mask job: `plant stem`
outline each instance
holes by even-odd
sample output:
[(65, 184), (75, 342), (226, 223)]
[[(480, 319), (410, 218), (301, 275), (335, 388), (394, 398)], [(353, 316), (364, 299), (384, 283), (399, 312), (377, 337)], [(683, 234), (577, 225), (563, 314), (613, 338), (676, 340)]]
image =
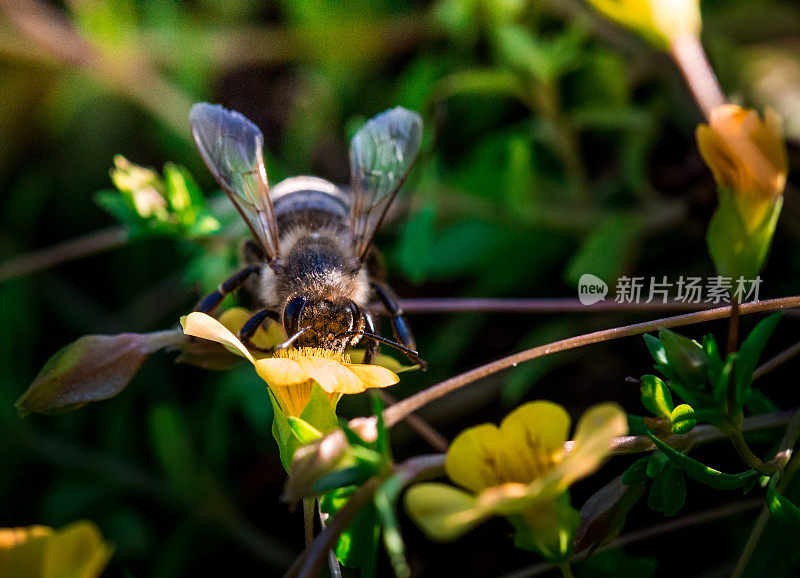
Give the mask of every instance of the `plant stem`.
[(372, 498), (380, 483), (380, 479), (376, 476), (366, 481), (351, 497), (345, 506), (334, 516), (329, 524), (295, 561), (283, 577), (290, 578), (296, 576), (300, 578), (312, 578), (317, 576), (326, 557), (328, 552), (333, 546), (336, 540), (352, 521), (358, 513)]
[[(712, 309), (703, 303), (686, 303), (679, 301), (669, 301), (665, 303), (618, 303), (613, 300), (603, 301), (590, 305), (585, 305), (575, 298), (526, 299), (507, 298), (414, 298), (400, 300), (399, 304), (406, 314), (440, 314), (468, 312), (485, 312), (505, 314), (599, 313), (640, 312), (692, 312)], [(369, 305), (370, 310), (379, 313), (384, 312), (382, 304), (376, 303)]]
[[(383, 413), (387, 426), (391, 427), (407, 415), (418, 410), (433, 401), (476, 381), (524, 362), (555, 353), (623, 337), (627, 337), (657, 330), (662, 327), (669, 328), (726, 318), (731, 314), (731, 306), (713, 309), (593, 332), (529, 349), (497, 360), (450, 378), (405, 399), (387, 408)], [(748, 314), (800, 306), (800, 297), (795, 296), (744, 304), (740, 306), (740, 314)]]
[[(412, 413), (405, 417), (406, 423), (413, 429), (434, 449), (442, 452), (446, 451), (449, 446), (449, 441), (424, 419)], [(390, 404), (397, 403), (397, 399), (383, 390), (379, 389), (376, 391), (385, 404)]]
[(779, 353), (762, 364), (754, 371), (752, 380), (755, 380), (760, 378), (766, 374), (772, 371), (793, 358), (800, 353), (800, 342), (795, 343), (795, 344)]
[[(730, 354), (738, 350), (739, 328), (739, 316), (740, 306), (737, 298), (734, 296), (731, 301), (731, 314), (729, 318), (727, 348), (727, 353)], [(732, 388), (728, 391), (734, 391)]]
[(763, 475), (770, 476), (775, 473), (775, 470), (767, 466), (750, 448), (746, 442), (740, 429), (734, 429), (728, 437), (732, 445), (738, 454), (746, 464)]
[[(796, 456), (792, 461), (793, 450), (800, 434), (800, 411), (797, 411), (785, 433), (775, 457), (773, 461), (781, 461), (781, 467), (785, 467), (781, 478), (776, 485), (776, 491), (782, 491), (797, 471), (800, 463)], [(765, 505), (756, 521), (732, 575), (735, 578), (741, 578), (755, 550), (770, 517), (769, 509)], [(780, 475), (780, 470), (776, 475)]]
[(570, 563), (567, 561), (557, 565), (562, 574), (563, 578), (574, 578), (571, 568)]
[(314, 537), (314, 522), (315, 498), (304, 498), (303, 501), (304, 535), (306, 548), (312, 543)]
[(713, 108), (725, 104), (726, 98), (711, 67), (699, 38), (692, 35), (685, 35), (673, 39), (670, 46), (670, 53), (678, 66), (685, 80), (688, 87), (704, 116), (708, 119)]
[[(328, 557), (329, 569), (331, 574), (331, 578), (342, 578), (341, 566), (337, 557), (333, 550), (328, 550)], [(317, 500), (317, 506), (318, 516), (322, 530), (325, 529), (327, 520), (329, 516), (327, 513), (322, 512), (319, 508), (319, 503)]]
[(50, 247), (13, 258), (0, 265), (0, 282), (9, 279), (40, 271), (71, 260), (104, 252), (123, 245), (129, 238), (125, 227), (111, 227)]

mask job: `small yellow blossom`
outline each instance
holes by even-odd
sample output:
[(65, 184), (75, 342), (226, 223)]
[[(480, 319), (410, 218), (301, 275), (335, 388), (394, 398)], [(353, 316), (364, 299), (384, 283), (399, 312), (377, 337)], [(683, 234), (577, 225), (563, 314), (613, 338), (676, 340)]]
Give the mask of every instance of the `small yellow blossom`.
[(682, 36), (699, 37), (702, 23), (699, 7), (699, 0), (588, 0), (591, 5), (606, 17), (640, 34), (655, 46), (667, 51), (674, 40)]
[(733, 193), (740, 214), (748, 231), (752, 231), (762, 223), (785, 187), (788, 169), (787, 153), (781, 127), (781, 118), (771, 109), (766, 110), (763, 122), (754, 110), (728, 104), (711, 109), (709, 125), (701, 124), (697, 127), (696, 136), (701, 155), (712, 171), (719, 188)]
[(0, 528), (0, 576), (7, 578), (97, 578), (107, 565), (114, 548), (104, 541), (98, 529), (93, 523), (86, 521), (78, 521), (58, 530), (43, 526), (34, 526), (22, 528)]
[[(573, 511), (562, 499), (571, 484), (595, 471), (609, 454), (609, 444), (613, 438), (627, 433), (627, 423), (623, 410), (615, 404), (602, 404), (589, 409), (578, 421), (573, 448), (566, 452), (565, 446), (570, 426), (569, 414), (560, 406), (546, 401), (538, 401), (522, 405), (507, 416), (498, 427), (493, 424), (484, 424), (465, 430), (453, 442), (447, 454), (445, 470), (449, 478), (467, 492), (442, 483), (425, 483), (414, 486), (406, 494), (405, 501), (408, 512), (428, 536), (439, 541), (453, 541), (490, 516), (501, 515), (523, 521), (536, 537), (538, 551), (556, 553), (568, 550), (574, 526)], [(558, 518), (570, 517), (567, 524)]]
[(164, 187), (163, 182), (155, 171), (133, 164), (121, 155), (115, 155), (114, 160), (115, 168), (111, 170), (111, 178), (117, 188), (121, 191), (129, 195), (137, 213), (144, 218), (156, 217), (160, 220), (166, 220), (168, 216), (167, 200), (164, 196)]
[(348, 357), (331, 350), (316, 348), (289, 349), (271, 357), (262, 357), (249, 351), (235, 335), (219, 321), (203, 313), (193, 312), (182, 321), (185, 334), (221, 343), (228, 350), (249, 360), (254, 366), (258, 374), (268, 385), (286, 415), (299, 417), (309, 400), (314, 383), (318, 383), (330, 399), (334, 407), (341, 395), (361, 393), (367, 389), (391, 386), (397, 383), (399, 379), (395, 373), (381, 366), (351, 363)]

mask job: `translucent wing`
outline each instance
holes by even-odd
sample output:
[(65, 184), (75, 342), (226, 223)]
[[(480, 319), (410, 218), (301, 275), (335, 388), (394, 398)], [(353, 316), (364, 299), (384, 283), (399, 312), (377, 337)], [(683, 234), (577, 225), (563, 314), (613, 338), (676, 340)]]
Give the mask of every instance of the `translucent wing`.
[(279, 245), (277, 224), (269, 194), (269, 188), (263, 157), (263, 135), (257, 127), (240, 113), (207, 103), (198, 103), (193, 106), (190, 113), (192, 133), (198, 148), (207, 166), (242, 216), (270, 262), (279, 258)]
[(352, 139), (350, 153), (351, 175), (351, 225), (353, 233), (353, 244), (359, 260), (363, 261), (378, 229), (405, 179), (419, 149), (423, 124), (419, 115), (400, 106), (379, 114), (367, 122)]

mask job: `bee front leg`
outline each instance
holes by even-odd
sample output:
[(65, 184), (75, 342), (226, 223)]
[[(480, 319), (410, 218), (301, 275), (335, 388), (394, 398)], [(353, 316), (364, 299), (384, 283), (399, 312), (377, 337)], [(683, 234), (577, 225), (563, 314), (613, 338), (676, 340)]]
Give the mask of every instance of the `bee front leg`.
[(268, 318), (279, 323), (280, 317), (276, 312), (266, 309), (264, 309), (257, 312), (249, 319), (245, 323), (240, 330), (238, 336), (239, 340), (248, 348), (255, 349), (262, 352), (269, 353), (273, 352), (275, 348), (264, 348), (257, 346), (251, 342), (253, 336), (264, 321)]
[(371, 285), (385, 309), (391, 318), (391, 323), (395, 339), (410, 349), (416, 351), (417, 349), (413, 335), (403, 316), (403, 312), (399, 305), (393, 292), (387, 285), (380, 283), (372, 282)]
[(239, 271), (218, 286), (218, 289), (201, 300), (195, 307), (193, 311), (208, 313), (212, 312), (221, 303), (225, 296), (241, 286), (252, 274), (258, 274), (260, 270), (260, 266), (249, 266)]
[[(379, 342), (372, 340), (367, 340), (364, 356), (362, 362), (364, 364), (368, 364), (372, 362), (379, 349)], [(372, 316), (368, 311), (364, 310), (363, 313), (364, 324), (365, 330), (369, 333), (375, 334), (376, 330), (374, 320)]]

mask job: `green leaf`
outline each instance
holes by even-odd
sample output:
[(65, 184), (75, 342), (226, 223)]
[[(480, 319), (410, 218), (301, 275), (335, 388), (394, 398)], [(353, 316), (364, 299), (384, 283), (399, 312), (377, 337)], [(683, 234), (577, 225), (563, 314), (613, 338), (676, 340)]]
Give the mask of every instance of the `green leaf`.
[(766, 502), (772, 518), (784, 526), (788, 532), (790, 532), (796, 536), (800, 531), (800, 508), (787, 498), (776, 491), (773, 483), (769, 483), (767, 491)]
[(620, 532), (631, 509), (643, 495), (646, 487), (645, 477), (637, 483), (631, 484), (626, 483), (623, 476), (618, 476), (592, 495), (584, 504), (580, 511), (580, 522), (574, 538), (574, 547), (576, 553), (589, 547), (596, 548), (611, 542)]
[(718, 193), (719, 203), (709, 223), (707, 238), (709, 252), (719, 275), (731, 278), (735, 282), (740, 278), (754, 281), (763, 267), (772, 239), (783, 202), (783, 197), (779, 195), (772, 208), (761, 223), (750, 231), (743, 221), (735, 199), (736, 192), (719, 188)]
[(309, 400), (303, 410), (300, 417), (306, 422), (320, 432), (324, 434), (334, 430), (338, 427), (338, 420), (336, 416), (335, 409), (330, 399), (318, 383), (314, 383)]
[(33, 413), (59, 413), (74, 410), (88, 403), (113, 397), (125, 389), (150, 354), (162, 348), (179, 343), (184, 337), (178, 333), (166, 331), (146, 334), (126, 333), (115, 335), (91, 335), (82, 337), (63, 348), (50, 358), (26, 391), (15, 404), (21, 417)]
[[(376, 509), (373, 503), (369, 503), (357, 515), (340, 537), (334, 549), (336, 556), (343, 565), (351, 568), (370, 563), (377, 549), (380, 527), (380, 523)], [(320, 498), (320, 511), (334, 516), (347, 502), (356, 490), (358, 486), (348, 486), (331, 491)]]
[(713, 399), (715, 406), (725, 411), (727, 400), (727, 393), (731, 385), (731, 378), (734, 368), (737, 363), (737, 353), (730, 353), (719, 371), (715, 381), (712, 382), (713, 390)]
[(287, 421), (297, 439), (302, 444), (306, 444), (316, 440), (323, 436), (322, 432), (312, 426), (303, 419), (292, 416), (287, 416)]
[(514, 540), (514, 545), (519, 548), (539, 553), (550, 562), (557, 564), (568, 560), (572, 553), (574, 536), (580, 522), (580, 513), (571, 506), (569, 493), (566, 492), (554, 500), (541, 503), (536, 506), (535, 515), (514, 515), (507, 517), (515, 529)]
[(294, 454), (297, 449), (301, 444), (298, 439), (289, 423), (286, 415), (283, 411), (274, 395), (268, 390), (273, 409), (272, 435), (278, 446), (281, 463), (287, 473), (291, 472), (291, 467)]
[(663, 453), (653, 453), (646, 459), (648, 459), (645, 471), (648, 478), (655, 479), (660, 475), (669, 462), (669, 459)]
[(696, 425), (697, 421), (694, 410), (689, 404), (681, 404), (675, 408), (669, 417), (672, 424), (672, 431), (676, 434), (682, 434), (687, 433), (693, 429)]
[(647, 472), (648, 465), (650, 461), (650, 456), (646, 456), (638, 459), (630, 466), (626, 470), (622, 478), (623, 484), (632, 485), (647, 481), (648, 477)]
[(646, 333), (643, 336), (644, 341), (647, 348), (653, 358), (654, 362), (658, 365), (664, 365), (668, 364), (668, 361), (665, 348), (663, 342), (657, 337)]
[(748, 396), (752, 382), (752, 377), (767, 341), (773, 333), (782, 317), (782, 312), (777, 312), (769, 316), (758, 323), (742, 343), (738, 353), (735, 372), (735, 384), (736, 402), (733, 410), (737, 414), (741, 409)]
[(646, 409), (658, 417), (663, 417), (669, 419), (674, 409), (674, 405), (671, 393), (665, 383), (659, 377), (652, 375), (644, 375), (641, 380), (641, 400)]
[(396, 578), (407, 578), (411, 575), (410, 568), (405, 557), (405, 545), (394, 508), (395, 504), (392, 496), (381, 486), (376, 492), (373, 501), (382, 525), (384, 547), (388, 553)]
[(614, 213), (607, 216), (584, 241), (581, 247), (568, 263), (565, 273), (566, 281), (577, 288), (580, 277), (586, 273), (590, 273), (611, 284), (628, 268), (641, 246), (642, 235), (646, 232), (648, 226), (640, 214), (628, 213)]
[(759, 473), (754, 470), (750, 470), (737, 474), (726, 474), (712, 468), (670, 447), (652, 433), (648, 433), (649, 437), (671, 462), (680, 468), (691, 478), (712, 488), (725, 490), (743, 488), (759, 477)]
[(361, 466), (353, 466), (332, 472), (321, 477), (313, 484), (313, 490), (315, 494), (322, 494), (337, 489), (355, 485), (360, 485), (374, 474), (374, 470), (367, 469)]
[(648, 504), (652, 510), (658, 511), (669, 517), (673, 516), (681, 509), (685, 502), (687, 486), (685, 473), (677, 466), (670, 462), (664, 469), (658, 477), (652, 482), (648, 498)]
[(708, 356), (699, 343), (663, 327), (659, 332), (659, 337), (664, 347), (668, 366), (676, 371), (682, 384), (693, 389), (702, 389), (706, 387), (707, 371), (709, 360)]

